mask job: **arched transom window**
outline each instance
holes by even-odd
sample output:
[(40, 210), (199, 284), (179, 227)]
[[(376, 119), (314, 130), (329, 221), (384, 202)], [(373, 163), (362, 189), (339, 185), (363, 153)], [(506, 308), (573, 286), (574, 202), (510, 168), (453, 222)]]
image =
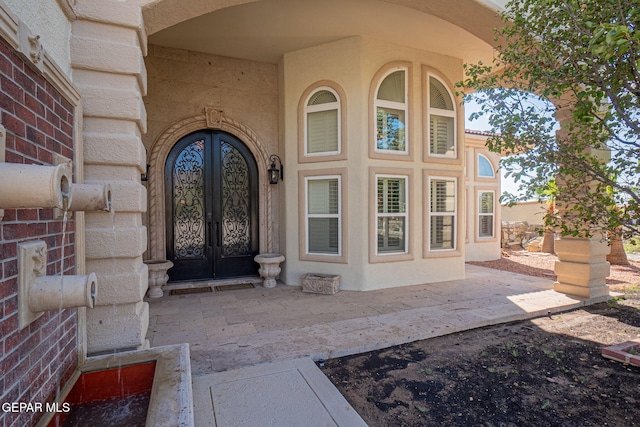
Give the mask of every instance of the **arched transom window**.
[(436, 77), (428, 75), (429, 86), (428, 107), (429, 139), (429, 155), (436, 157), (457, 158), (456, 139), (456, 110), (452, 95), (447, 87)]
[(312, 93), (305, 104), (305, 133), (305, 156), (310, 156), (339, 154), (341, 150), (340, 98), (334, 90), (328, 87), (322, 87)]
[(396, 68), (385, 75), (381, 81), (376, 92), (375, 102), (376, 132), (375, 151), (380, 152), (387, 152), (408, 153), (407, 117), (408, 115), (407, 74), (407, 68), (402, 68), (398, 69)]
[(495, 173), (492, 165), (488, 158), (482, 154), (478, 154), (477, 161), (477, 171), (478, 177), (491, 178), (495, 178)]

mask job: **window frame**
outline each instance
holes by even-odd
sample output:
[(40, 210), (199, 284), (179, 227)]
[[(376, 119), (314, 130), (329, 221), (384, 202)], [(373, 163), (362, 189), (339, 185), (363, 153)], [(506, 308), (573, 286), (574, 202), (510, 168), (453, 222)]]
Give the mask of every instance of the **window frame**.
[[(442, 174), (440, 175), (427, 175), (425, 178), (425, 212), (427, 213), (425, 216), (425, 256), (436, 256), (440, 255), (449, 256), (457, 256), (461, 254), (461, 248), (459, 226), (461, 202), (459, 195), (460, 193), (460, 177)], [(432, 181), (446, 181), (454, 183), (454, 210), (452, 213), (446, 212), (432, 212), (431, 207)], [(431, 236), (431, 230), (432, 218), (444, 216), (453, 218), (452, 224), (453, 228), (453, 248), (436, 248), (432, 247)]]
[[(298, 163), (311, 163), (343, 160), (347, 159), (347, 115), (346, 95), (341, 86), (334, 82), (329, 80), (322, 80), (314, 83), (308, 87), (302, 94), (299, 100), (298, 109)], [(338, 138), (339, 152), (307, 153), (307, 105), (311, 96), (321, 90), (329, 90), (335, 95), (339, 103), (338, 118)]]
[[(376, 143), (374, 149), (377, 153), (407, 155), (409, 147), (409, 114), (408, 101), (409, 97), (408, 88), (408, 69), (404, 67), (394, 67), (386, 72), (377, 82), (377, 87), (375, 92), (374, 107), (373, 113), (376, 124), (374, 130)], [(404, 112), (404, 127), (405, 131), (404, 136), (404, 150), (380, 149), (377, 145), (378, 138), (377, 117), (378, 108), (396, 110)], [(395, 101), (383, 100), (379, 99), (378, 95), (382, 84), (388, 77), (398, 72), (402, 72), (404, 75), (404, 101), (403, 103)]]
[[(476, 242), (480, 242), (495, 241), (497, 237), (496, 228), (496, 211), (497, 207), (496, 198), (496, 188), (476, 188), (475, 207), (475, 238)], [(480, 216), (492, 216), (492, 228), (493, 234), (490, 236), (480, 236)], [(491, 193), (493, 198), (492, 211), (490, 214), (484, 214), (480, 212), (481, 206), (481, 195), (484, 193)]]
[[(342, 198), (341, 193), (341, 188), (342, 184), (340, 175), (320, 175), (318, 176), (308, 176), (304, 177), (305, 187), (305, 226), (306, 230), (305, 235), (305, 254), (312, 255), (341, 256), (342, 250), (341, 240), (342, 236), (341, 224), (342, 220), (341, 213)], [(336, 253), (328, 252), (314, 252), (310, 250), (310, 218), (335, 218), (338, 220), (337, 233), (338, 233), (336, 237), (338, 246)], [(332, 181), (336, 179), (338, 186), (337, 190), (338, 192), (338, 204), (336, 213), (316, 214), (309, 212), (309, 197), (310, 193), (309, 188), (309, 183), (312, 181)]]
[[(347, 223), (347, 192), (348, 184), (346, 168), (333, 168), (331, 169), (303, 170), (298, 172), (298, 195), (299, 201), (298, 206), (299, 236), (299, 259), (302, 261), (311, 261), (335, 263), (342, 263), (346, 264), (348, 261), (348, 240), (346, 237), (348, 232)], [(308, 188), (307, 183), (311, 180), (338, 179), (338, 198), (339, 202), (338, 211), (338, 254), (331, 253), (309, 252), (309, 234), (308, 229), (309, 225), (308, 204)]]
[[(413, 132), (411, 128), (413, 122), (412, 111), (415, 109), (412, 107), (413, 101), (412, 63), (407, 61), (395, 61), (384, 66), (376, 73), (371, 81), (369, 96), (369, 112), (370, 116), (369, 123), (369, 158), (403, 161), (413, 161), (414, 144), (412, 142), (412, 138)], [(405, 131), (405, 150), (392, 150), (378, 149), (377, 142), (378, 133), (377, 130), (377, 110), (379, 106), (386, 108), (394, 109), (404, 111), (405, 119), (404, 127)], [(378, 93), (381, 85), (387, 77), (397, 71), (403, 71), (405, 79), (404, 81), (405, 99), (404, 103), (382, 100), (378, 100)]]
[(376, 242), (376, 254), (383, 256), (390, 254), (405, 254), (408, 250), (407, 243), (409, 211), (407, 211), (409, 194), (408, 196), (408, 177), (400, 175), (390, 175), (376, 174), (376, 192), (378, 195), (375, 201), (379, 202), (378, 188), (380, 184), (380, 180), (396, 180), (400, 186), (404, 187), (403, 191), (404, 195), (403, 205), (404, 205), (402, 210), (398, 212), (380, 211), (380, 206), (378, 202), (375, 210), (377, 235), (379, 238), (379, 220), (383, 218), (400, 217), (404, 219), (403, 223), (404, 227), (402, 238), (402, 250), (389, 250), (381, 251), (379, 241)]
[[(477, 179), (492, 180), (496, 178), (496, 170), (495, 172), (493, 163), (485, 154), (481, 153), (476, 153), (476, 175)], [(487, 176), (489, 175), (481, 175), (480, 172), (480, 164), (481, 158), (482, 158), (487, 161), (490, 166), (492, 174), (493, 175)]]
[[(460, 100), (456, 97), (451, 89), (453, 85), (437, 71), (427, 66), (423, 66), (423, 103), (424, 107), (423, 126), (424, 131), (423, 158), (424, 162), (434, 162), (450, 164), (461, 164), (463, 156), (461, 153), (463, 141), (459, 141), (461, 133), (460, 123), (464, 123), (460, 116), (462, 110), (459, 107)], [(431, 122), (430, 117), (432, 113), (442, 116), (453, 118), (453, 125), (454, 155), (444, 155), (431, 153)], [(431, 101), (430, 97), (431, 93), (430, 79), (433, 78), (440, 82), (445, 88), (453, 104), (453, 111), (431, 108)]]
[[(304, 156), (309, 158), (311, 157), (334, 156), (340, 155), (342, 151), (342, 138), (341, 129), (342, 125), (341, 116), (341, 99), (339, 94), (334, 89), (329, 86), (319, 86), (309, 93), (304, 102), (303, 127), (303, 132), (304, 138), (303, 142), (304, 146)], [(337, 150), (333, 151), (317, 152), (311, 154), (308, 150), (309, 146), (308, 135), (308, 119), (309, 113), (328, 111), (333, 111), (334, 109), (337, 113), (336, 117), (337, 123)], [(336, 101), (331, 103), (327, 103), (311, 106), (308, 105), (311, 98), (320, 91), (327, 91), (331, 93), (336, 97)]]
[[(403, 261), (413, 259), (413, 249), (412, 251), (413, 239), (411, 233), (414, 228), (413, 223), (414, 214), (413, 211), (413, 170), (400, 168), (380, 168), (372, 167), (369, 169), (370, 179), (370, 213), (369, 217), (370, 227), (369, 262), (373, 263)], [(378, 213), (378, 178), (396, 178), (404, 180), (405, 202), (405, 208), (403, 213)], [(400, 216), (404, 217), (404, 250), (400, 251), (380, 252), (378, 245), (378, 219), (387, 216)]]

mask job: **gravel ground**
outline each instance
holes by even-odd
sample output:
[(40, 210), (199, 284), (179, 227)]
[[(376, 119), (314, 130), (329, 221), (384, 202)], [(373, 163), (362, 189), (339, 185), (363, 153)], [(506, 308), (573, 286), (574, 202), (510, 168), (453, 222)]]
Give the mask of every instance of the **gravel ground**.
[[(503, 257), (499, 260), (483, 262), (468, 262), (470, 264), (533, 276), (547, 277), (555, 281), (556, 277), (553, 270), (555, 262), (557, 258), (556, 254), (551, 254), (535, 252), (530, 252), (523, 250), (503, 249)], [(626, 266), (612, 265), (610, 276), (606, 279), (612, 290), (620, 291), (635, 287), (640, 287), (640, 261), (635, 257), (629, 257), (636, 260), (630, 259), (630, 265)]]

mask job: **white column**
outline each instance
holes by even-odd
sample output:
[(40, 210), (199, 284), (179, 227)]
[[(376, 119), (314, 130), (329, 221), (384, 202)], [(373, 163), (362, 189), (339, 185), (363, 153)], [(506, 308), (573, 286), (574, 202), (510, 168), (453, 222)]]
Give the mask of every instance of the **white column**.
[(86, 212), (86, 271), (97, 273), (99, 290), (95, 308), (87, 311), (87, 349), (89, 354), (117, 350), (146, 347), (145, 338), (148, 325), (148, 304), (142, 301), (148, 285), (148, 270), (141, 257), (146, 248), (146, 232), (141, 216), (146, 210), (146, 191), (140, 182), (140, 175), (146, 168), (145, 151), (140, 137), (146, 130), (146, 113), (142, 98), (146, 91), (146, 71), (143, 58), (146, 53), (146, 40), (140, 8), (129, 3), (113, 0), (77, 0), (77, 19), (72, 24), (71, 59), (74, 83), (82, 96), (85, 183), (110, 183), (112, 191), (112, 204), (116, 213)]

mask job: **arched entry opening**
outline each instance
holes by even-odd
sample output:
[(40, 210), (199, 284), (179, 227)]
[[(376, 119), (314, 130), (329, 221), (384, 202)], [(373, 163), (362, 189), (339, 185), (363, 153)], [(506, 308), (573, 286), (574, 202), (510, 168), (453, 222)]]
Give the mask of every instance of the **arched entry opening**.
[(259, 250), (258, 188), (258, 170), (256, 162), (250, 151), (239, 139), (224, 131), (207, 129), (191, 133), (183, 137), (173, 146), (166, 160), (164, 173), (165, 185), (166, 257), (175, 264), (169, 272), (170, 281), (219, 279), (244, 276), (257, 274), (257, 264), (252, 260)]

